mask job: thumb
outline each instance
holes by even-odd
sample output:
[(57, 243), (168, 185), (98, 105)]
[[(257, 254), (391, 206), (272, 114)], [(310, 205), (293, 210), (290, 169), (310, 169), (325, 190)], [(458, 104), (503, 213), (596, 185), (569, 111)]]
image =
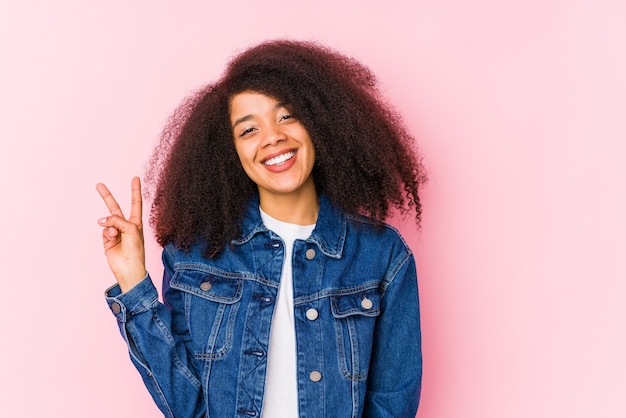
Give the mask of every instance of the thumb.
[(134, 235), (138, 232), (141, 236), (141, 231), (138, 226), (128, 221), (122, 217), (117, 215), (112, 215), (107, 217), (99, 219), (98, 222), (100, 226), (104, 227), (103, 234), (106, 238), (112, 239), (116, 239), (120, 238), (120, 234), (129, 234)]

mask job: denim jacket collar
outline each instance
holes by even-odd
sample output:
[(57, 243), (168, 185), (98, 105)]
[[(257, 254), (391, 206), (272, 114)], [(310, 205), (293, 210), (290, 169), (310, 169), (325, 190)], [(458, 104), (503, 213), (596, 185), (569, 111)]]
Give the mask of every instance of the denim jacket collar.
[[(326, 256), (337, 259), (342, 257), (347, 230), (347, 222), (345, 214), (332, 204), (328, 198), (322, 195), (320, 198), (320, 208), (315, 228), (308, 239), (305, 241), (315, 244)], [(258, 233), (269, 232), (262, 221), (259, 209), (259, 199), (257, 195), (250, 202), (247, 208), (242, 227), (242, 233), (240, 237), (230, 242), (234, 245), (244, 245)]]

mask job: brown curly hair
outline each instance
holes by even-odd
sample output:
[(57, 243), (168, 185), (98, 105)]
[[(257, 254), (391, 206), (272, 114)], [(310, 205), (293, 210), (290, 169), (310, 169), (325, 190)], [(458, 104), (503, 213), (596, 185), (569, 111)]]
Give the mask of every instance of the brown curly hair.
[(172, 242), (184, 249), (197, 242), (204, 242), (206, 256), (214, 256), (229, 242), (238, 236), (241, 220), (248, 203), (258, 192), (256, 186), (245, 174), (235, 150), (229, 114), (230, 98), (243, 91), (259, 92), (289, 104), (293, 114), (306, 128), (314, 144), (316, 155), (313, 176), (318, 193), (325, 195), (339, 207), (349, 213), (366, 215), (381, 223), (389, 216), (390, 203), (403, 212), (414, 210), (417, 224), (422, 212), (417, 189), (427, 179), (413, 137), (408, 133), (397, 112), (381, 97), (373, 73), (359, 62), (324, 46), (311, 42), (277, 40), (259, 44), (234, 57), (221, 78), (192, 95), (172, 115), (151, 158), (146, 175), (150, 195), (153, 199), (150, 221), (160, 246)]

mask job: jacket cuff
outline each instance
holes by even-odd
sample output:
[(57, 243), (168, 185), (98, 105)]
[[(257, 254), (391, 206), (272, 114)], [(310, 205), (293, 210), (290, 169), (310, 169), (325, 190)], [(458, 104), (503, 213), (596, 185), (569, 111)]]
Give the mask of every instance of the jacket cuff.
[(158, 300), (158, 293), (151, 280), (148, 273), (143, 280), (126, 292), (122, 293), (121, 288), (116, 284), (108, 288), (105, 292), (106, 303), (119, 322), (127, 322), (134, 316), (150, 309)]

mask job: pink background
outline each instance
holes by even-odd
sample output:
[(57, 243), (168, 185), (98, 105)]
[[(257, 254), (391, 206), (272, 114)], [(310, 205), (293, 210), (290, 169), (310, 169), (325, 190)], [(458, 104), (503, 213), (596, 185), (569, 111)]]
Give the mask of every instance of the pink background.
[[(390, 100), (398, 106), (424, 151), (432, 179), (424, 193), (425, 212), (422, 233), (415, 233), (410, 223), (395, 219), (417, 255), (422, 303), (425, 367), (420, 418), (626, 417), (626, 185), (626, 3), (622, 0), (572, 0), (320, 1), (305, 3), (289, 1), (180, 1), (0, 1), (0, 193), (2, 277), (0, 383), (0, 415), (8, 417), (159, 417), (132, 364), (101, 294), (113, 282), (102, 253), (97, 219), (107, 213), (93, 186), (104, 180), (128, 209), (130, 177), (141, 173), (166, 117), (186, 94), (219, 75), (232, 52), (267, 38), (284, 37), (319, 40), (362, 60), (376, 72)], [(159, 250), (148, 231), (148, 266), (156, 278), (160, 276)]]

